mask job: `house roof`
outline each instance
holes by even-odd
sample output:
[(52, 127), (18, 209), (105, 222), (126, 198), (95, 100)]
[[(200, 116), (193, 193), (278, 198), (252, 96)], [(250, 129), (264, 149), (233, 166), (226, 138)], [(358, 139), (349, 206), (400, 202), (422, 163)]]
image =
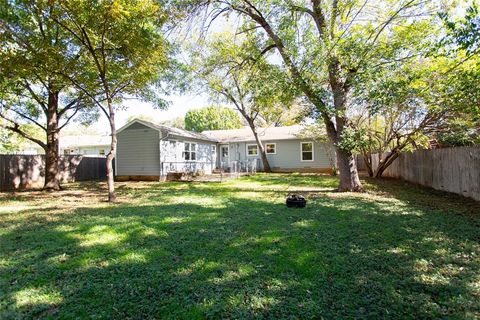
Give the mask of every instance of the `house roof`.
[[(62, 149), (72, 148), (87, 147), (109, 147), (111, 143), (111, 139), (110, 135), (101, 136), (97, 135), (82, 135), (78, 136), (59, 136), (59, 148)], [(41, 149), (41, 147), (36, 144), (32, 142), (27, 144), (27, 148)]]
[[(292, 126), (274, 127), (262, 128), (258, 128), (257, 132), (260, 139), (265, 141), (276, 140), (294, 140), (306, 138), (309, 138), (308, 133), (302, 125), (294, 125)], [(240, 129), (220, 130), (204, 131), (202, 133), (220, 142), (232, 142), (255, 141), (252, 131), (248, 126)]]
[(139, 123), (151, 128), (161, 131), (165, 135), (169, 134), (175, 136), (193, 139), (209, 141), (214, 142), (218, 142), (213, 138), (208, 136), (202, 133), (198, 133), (189, 131), (183, 129), (162, 125), (156, 124), (148, 121), (136, 119), (128, 123), (117, 131), (117, 134), (130, 126), (135, 123)]
[(59, 138), (59, 144), (60, 148), (73, 148), (77, 147), (96, 146), (109, 146), (111, 142), (111, 138), (109, 135), (107, 136), (81, 135), (83, 136), (63, 136)]

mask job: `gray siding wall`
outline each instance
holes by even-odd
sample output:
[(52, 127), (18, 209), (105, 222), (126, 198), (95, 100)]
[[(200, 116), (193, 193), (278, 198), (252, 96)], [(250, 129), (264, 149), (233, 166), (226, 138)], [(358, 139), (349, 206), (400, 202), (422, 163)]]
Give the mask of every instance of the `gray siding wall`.
[[(180, 137), (170, 137), (160, 142), (161, 147), (160, 152), (160, 158), (162, 162), (162, 167), (164, 170), (163, 174), (169, 171), (202, 171), (209, 175), (215, 166), (215, 159), (216, 155), (213, 154), (212, 147), (216, 144), (193, 139), (187, 139)], [(184, 158), (185, 144), (187, 142), (193, 143), (197, 144), (196, 151), (196, 161), (189, 161), (185, 162)]]
[(133, 175), (158, 176), (160, 172), (159, 143), (160, 134), (158, 131), (137, 123), (135, 123), (118, 134), (118, 142), (116, 162), (117, 167), (116, 174), (120, 176), (125, 175)]
[[(316, 169), (327, 169), (331, 168), (329, 153), (326, 144), (317, 142), (314, 142), (314, 161), (301, 161), (301, 142), (309, 142), (312, 140), (281, 140), (277, 141), (262, 141), (264, 146), (268, 143), (276, 143), (276, 154), (266, 154), (272, 169), (307, 169), (311, 168)], [(262, 164), (260, 156), (247, 156), (246, 145), (255, 144), (255, 142), (240, 142), (238, 143), (230, 143), (229, 148), (230, 161), (242, 161), (256, 159), (258, 168), (262, 169)]]

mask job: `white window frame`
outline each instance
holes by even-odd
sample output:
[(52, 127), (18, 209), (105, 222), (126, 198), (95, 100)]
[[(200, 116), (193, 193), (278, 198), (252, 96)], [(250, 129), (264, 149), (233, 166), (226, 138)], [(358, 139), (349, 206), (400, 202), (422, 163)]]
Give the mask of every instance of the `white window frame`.
[[(300, 142), (300, 158), (301, 162), (313, 162), (314, 160), (314, 142), (312, 141), (303, 141), (305, 142)], [(311, 144), (312, 146), (312, 159), (310, 160), (304, 160), (303, 157), (303, 145), (305, 144)], [(307, 150), (306, 152), (308, 152)]]
[[(276, 143), (265, 143), (265, 153), (268, 154), (276, 154), (277, 146), (276, 148)], [(274, 147), (274, 151), (276, 152), (268, 152), (268, 148), (267, 147), (268, 145), (273, 145)]]
[[(258, 145), (256, 144), (246, 144), (246, 153), (247, 157), (255, 157), (259, 155)], [(248, 149), (249, 146), (255, 146), (256, 148), (256, 154), (249, 154)]]
[[(198, 143), (189, 141), (184, 141), (183, 156), (183, 160), (186, 162), (194, 162), (198, 161), (197, 152), (198, 154), (198, 147), (197, 149)], [(190, 158), (188, 161), (185, 157), (185, 156), (187, 152), (191, 153), (190, 154)], [(194, 151), (195, 155), (195, 160), (190, 159), (193, 158), (191, 156)], [(195, 150), (191, 150), (191, 147), (193, 143), (195, 146)], [(187, 151), (185, 148), (188, 143), (189, 147), (189, 150)]]

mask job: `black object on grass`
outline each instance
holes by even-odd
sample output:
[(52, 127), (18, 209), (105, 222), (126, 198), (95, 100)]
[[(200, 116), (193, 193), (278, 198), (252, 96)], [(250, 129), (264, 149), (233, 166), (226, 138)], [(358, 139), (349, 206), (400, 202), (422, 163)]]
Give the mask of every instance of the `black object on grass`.
[(287, 207), (291, 207), (302, 208), (306, 206), (306, 200), (303, 196), (299, 195), (291, 195), (287, 197), (286, 202)]

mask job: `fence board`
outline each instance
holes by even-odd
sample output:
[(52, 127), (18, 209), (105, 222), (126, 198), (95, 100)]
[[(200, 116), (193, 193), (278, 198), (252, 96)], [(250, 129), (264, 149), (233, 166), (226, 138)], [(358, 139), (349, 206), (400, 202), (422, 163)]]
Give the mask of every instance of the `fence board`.
[[(43, 187), (45, 178), (45, 155), (0, 155), (0, 191), (5, 191), (23, 189), (33, 189)], [(79, 156), (61, 156), (59, 160), (59, 178), (62, 183), (65, 183), (77, 181), (102, 180), (106, 179), (106, 158), (87, 157)]]
[[(464, 147), (447, 148), (428, 150), (419, 150), (412, 153), (402, 153), (385, 171), (383, 175), (387, 177), (400, 178), (410, 182), (430, 187), (436, 189), (455, 193), (478, 200), (480, 200), (480, 146)], [(374, 170), (378, 165), (379, 158), (378, 154), (373, 156), (373, 166)]]

